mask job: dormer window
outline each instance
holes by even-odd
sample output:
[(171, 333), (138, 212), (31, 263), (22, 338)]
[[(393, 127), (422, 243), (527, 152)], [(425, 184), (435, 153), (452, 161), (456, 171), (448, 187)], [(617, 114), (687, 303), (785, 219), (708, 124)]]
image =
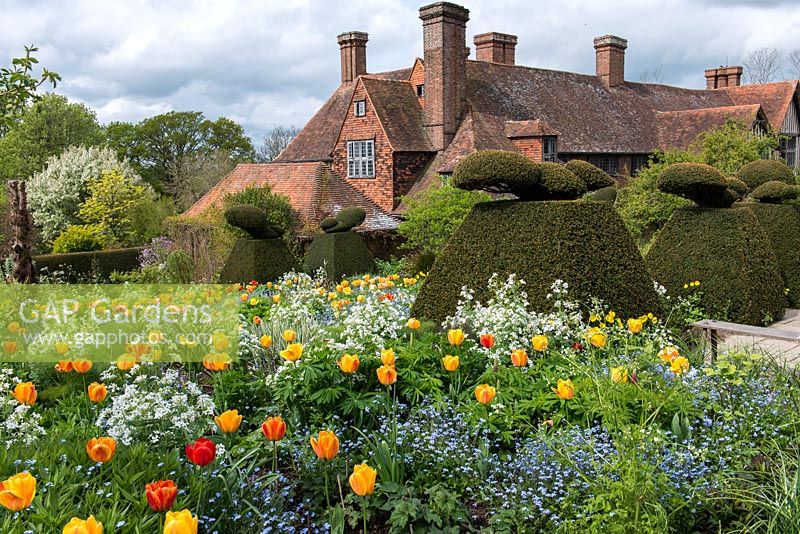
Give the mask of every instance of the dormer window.
[(542, 139), (542, 151), (543, 149), (542, 157), (542, 161), (547, 162), (555, 162), (557, 159), (557, 145), (556, 141), (557, 137), (553, 136), (544, 136)]
[(358, 100), (360, 101), (355, 101), (354, 105), (355, 111), (355, 116), (358, 117), (362, 117), (366, 115), (366, 100)]
[(420, 98), (425, 97), (424, 84), (419, 84), (421, 85), (416, 85), (416, 89), (417, 97)]

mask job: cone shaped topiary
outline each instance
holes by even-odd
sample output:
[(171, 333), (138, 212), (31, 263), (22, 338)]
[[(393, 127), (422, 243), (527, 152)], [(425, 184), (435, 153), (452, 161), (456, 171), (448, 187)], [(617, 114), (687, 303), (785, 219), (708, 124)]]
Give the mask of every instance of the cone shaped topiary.
[(774, 160), (757, 160), (742, 166), (737, 173), (737, 178), (745, 182), (751, 191), (764, 183), (772, 181), (780, 181), (791, 185), (795, 184), (794, 174), (791, 168), (782, 162)]
[(609, 202), (573, 201), (496, 201), (477, 204), (442, 250), (421, 288), (411, 314), (440, 323), (455, 311), (462, 286), (473, 288), (478, 299), (486, 299), (486, 284), (494, 272), (504, 276), (514, 273), (525, 282), (533, 309), (546, 312), (553, 304), (546, 296), (553, 282), (558, 279), (568, 282), (571, 299), (583, 300), (593, 297), (601, 298), (622, 317), (660, 311), (660, 303), (649, 274), (637, 249), (618, 214)]
[(671, 294), (680, 295), (686, 282), (700, 280), (703, 305), (713, 318), (730, 320), (734, 322), (757, 325), (782, 316), (785, 308), (784, 286), (769, 239), (751, 210), (741, 208), (731, 209), (712, 209), (695, 207), (677, 209), (657, 235), (646, 257), (646, 262), (656, 281), (664, 285)]
[(347, 276), (374, 272), (375, 266), (372, 256), (362, 237), (353, 231), (342, 231), (344, 232), (325, 233), (314, 238), (306, 254), (303, 268), (305, 272), (311, 274), (324, 267), (328, 279), (332, 281), (338, 281)]
[(283, 239), (279, 238), (267, 239), (258, 239), (240, 238), (235, 241), (233, 248), (220, 274), (220, 283), (248, 283), (253, 280), (264, 282), (275, 280), (287, 272), (298, 269), (298, 265)]

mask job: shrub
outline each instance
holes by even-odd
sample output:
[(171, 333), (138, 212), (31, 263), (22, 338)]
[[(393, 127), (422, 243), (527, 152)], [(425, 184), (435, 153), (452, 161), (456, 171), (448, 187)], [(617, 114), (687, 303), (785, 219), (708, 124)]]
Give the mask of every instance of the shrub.
[(287, 196), (273, 193), (268, 185), (262, 186), (251, 186), (237, 192), (227, 194), (223, 199), (223, 210), (234, 206), (243, 204), (257, 207), (264, 211), (269, 223), (285, 232), (291, 232), (296, 226), (296, 215)]
[(730, 189), (724, 176), (716, 169), (708, 165), (697, 163), (685, 162), (687, 163), (676, 163), (669, 166), (660, 173), (657, 184), (659, 189), (663, 192), (676, 195), (693, 201), (702, 207), (729, 207), (738, 197), (734, 191)]
[(216, 209), (211, 209), (195, 217), (175, 216), (164, 220), (165, 233), (174, 243), (175, 249), (181, 250), (191, 257), (194, 263), (194, 276), (192, 280), (206, 282), (213, 281), (225, 263), (237, 238), (235, 229), (226, 224), (220, 210)]
[(366, 212), (363, 208), (357, 207), (349, 207), (341, 209), (335, 217), (329, 217), (323, 220), (320, 226), (327, 233), (332, 233), (348, 231), (357, 226), (363, 223), (366, 217)]
[(666, 287), (671, 294), (681, 295), (686, 281), (701, 280), (702, 302), (711, 317), (749, 324), (762, 324), (766, 319), (782, 317), (785, 303), (783, 285), (769, 239), (760, 226), (752, 211), (745, 209), (710, 209), (689, 207), (677, 210), (658, 234), (646, 257), (646, 262), (655, 279)]
[(85, 225), (73, 225), (66, 228), (54, 241), (52, 251), (54, 254), (102, 250), (104, 243), (103, 228), (98, 225), (90, 224)]
[(614, 179), (602, 170), (589, 162), (574, 159), (567, 162), (565, 167), (583, 181), (588, 191), (594, 191), (616, 185)]
[(187, 284), (191, 282), (194, 272), (194, 262), (187, 254), (181, 251), (173, 251), (167, 257), (164, 272), (164, 277), (162, 283), (174, 283)]
[(249, 234), (253, 239), (267, 239), (280, 237), (283, 233), (282, 229), (273, 225), (269, 220), (267, 214), (261, 209), (253, 205), (240, 204), (232, 206), (223, 213), (226, 220), (230, 225), (243, 230)]
[[(800, 307), (800, 252), (800, 212), (796, 206), (763, 204), (747, 202), (736, 208), (748, 209), (753, 212), (761, 228), (767, 236), (772, 246), (778, 269), (783, 279), (783, 287), (788, 289), (787, 300), (790, 307), (795, 308)], [(762, 184), (760, 188), (768, 184)]]
[(756, 160), (742, 166), (737, 173), (737, 177), (747, 184), (751, 191), (755, 189), (762, 184), (771, 181), (778, 181), (793, 185), (795, 184), (794, 175), (792, 169), (782, 162), (774, 160)]
[(604, 187), (597, 190), (591, 195), (591, 200), (595, 201), (599, 201), (614, 202), (617, 197), (617, 188), (614, 186), (607, 186), (609, 187)]
[(769, 181), (763, 183), (754, 189), (750, 194), (750, 198), (758, 201), (762, 203), (773, 204), (779, 204), (796, 199), (800, 194), (800, 189), (795, 185), (790, 185), (781, 181)]
[(94, 224), (103, 229), (110, 242), (115, 245), (125, 245), (130, 244), (133, 234), (133, 225), (132, 216), (134, 212), (142, 209), (142, 200), (153, 193), (143, 185), (137, 185), (117, 171), (112, 170), (103, 172), (101, 176), (88, 184), (88, 196), (80, 206), (78, 215), (81, 220), (90, 224)]
[(735, 177), (726, 177), (725, 179), (728, 187), (732, 190), (738, 195), (739, 199), (743, 199), (748, 193), (748, 188), (746, 183), (739, 179)]
[(478, 202), (492, 200), (489, 195), (481, 191), (466, 191), (446, 184), (439, 187), (429, 187), (416, 196), (404, 199), (407, 206), (405, 213), (405, 219), (399, 224), (398, 233), (406, 239), (401, 248), (409, 250), (415, 250), (422, 254), (432, 255), (438, 253), (472, 208)]
[(107, 279), (112, 272), (129, 272), (138, 269), (138, 257), (142, 249), (141, 247), (134, 247), (110, 250), (41, 255), (33, 257), (37, 269), (41, 272), (45, 270), (49, 273), (60, 271), (64, 272), (68, 281), (83, 281), (90, 278)]
[(411, 314), (440, 322), (455, 311), (463, 285), (476, 291), (476, 299), (486, 300), (487, 282), (495, 272), (502, 278), (514, 273), (525, 282), (531, 305), (535, 311), (548, 311), (553, 303), (546, 297), (554, 280), (561, 279), (569, 284), (570, 293), (575, 299), (601, 298), (622, 316), (635, 316), (660, 309), (658, 299), (641, 257), (613, 207), (606, 202), (531, 202), (498, 201), (477, 204), (441, 252), (421, 289)]
[(534, 187), (534, 198), (538, 200), (573, 200), (578, 198), (587, 192), (587, 188), (584, 182), (563, 165), (550, 162), (533, 164), (540, 170), (540, 183)]
[(535, 199), (536, 187), (541, 181), (541, 168), (537, 167), (532, 161), (521, 154), (516, 152), (497, 150), (483, 150), (470, 155), (463, 159), (456, 167), (453, 174), (452, 182), (455, 187), (466, 190), (481, 190), (500, 193), (511, 193), (522, 199), (529, 200)]
[(262, 282), (271, 281), (281, 277), (284, 273), (298, 269), (297, 262), (282, 239), (255, 239), (241, 238), (236, 240), (219, 276), (221, 283), (248, 283), (254, 280)]
[(357, 274), (375, 272), (375, 264), (369, 249), (361, 236), (354, 232), (337, 232), (323, 234), (314, 238), (306, 254), (303, 269), (310, 274), (323, 267), (329, 280), (338, 282), (342, 277)]

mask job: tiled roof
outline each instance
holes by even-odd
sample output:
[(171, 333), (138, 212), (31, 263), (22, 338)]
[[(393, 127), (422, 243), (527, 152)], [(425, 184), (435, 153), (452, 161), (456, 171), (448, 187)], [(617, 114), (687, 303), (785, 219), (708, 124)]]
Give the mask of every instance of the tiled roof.
[(360, 192), (330, 170), (328, 166), (321, 162), (310, 162), (302, 163), (293, 162), (289, 163), (240, 164), (184, 214), (188, 216), (198, 215), (210, 207), (218, 207), (226, 194), (239, 191), (247, 187), (269, 185), (273, 192), (287, 196), (304, 229), (314, 229), (324, 217), (334, 215), (344, 207), (357, 206), (364, 208), (367, 212), (367, 217), (360, 230), (383, 230), (396, 228), (398, 222)]
[(415, 90), (409, 82), (386, 80), (369, 77), (360, 77), (361, 81), (388, 137), (389, 143), (394, 151), (429, 152), (434, 150), (424, 129), (422, 111)]
[(703, 132), (722, 126), (729, 117), (738, 120), (749, 126), (763, 113), (759, 104), (732, 106), (691, 110), (686, 110), (656, 113), (656, 121), (660, 148), (664, 150), (672, 148), (686, 149), (690, 147), (697, 139), (699, 135)]
[(558, 136), (559, 132), (543, 121), (537, 120), (524, 120), (522, 121), (507, 121), (505, 124), (505, 133), (507, 138), (521, 138), (539, 136)]
[(798, 91), (798, 80), (780, 82), (733, 87), (729, 87), (724, 90), (729, 94), (733, 104), (737, 105), (754, 104), (760, 104), (773, 130), (779, 131), (794, 96)]

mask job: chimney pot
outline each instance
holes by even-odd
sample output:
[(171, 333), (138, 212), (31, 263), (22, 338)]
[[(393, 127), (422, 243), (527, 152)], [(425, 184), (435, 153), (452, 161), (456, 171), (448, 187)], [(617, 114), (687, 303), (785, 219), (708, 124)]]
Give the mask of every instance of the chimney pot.
[(596, 74), (603, 82), (607, 87), (614, 87), (624, 83), (624, 61), (625, 51), (627, 47), (627, 40), (613, 35), (604, 35), (594, 39), (594, 46), (596, 53)]
[(338, 35), (337, 40), (340, 47), (341, 67), (341, 79), (342, 83), (353, 81), (359, 76), (367, 73), (366, 64), (366, 44), (368, 41), (368, 35), (366, 32), (352, 31)]
[(515, 35), (494, 32), (479, 34), (474, 36), (474, 42), (476, 49), (476, 56), (478, 61), (490, 62), (511, 65), (515, 65), (515, 48), (519, 38)]
[(743, 72), (742, 66), (731, 66), (727, 67), (721, 67), (704, 70), (706, 81), (706, 89), (715, 89), (740, 86)]

